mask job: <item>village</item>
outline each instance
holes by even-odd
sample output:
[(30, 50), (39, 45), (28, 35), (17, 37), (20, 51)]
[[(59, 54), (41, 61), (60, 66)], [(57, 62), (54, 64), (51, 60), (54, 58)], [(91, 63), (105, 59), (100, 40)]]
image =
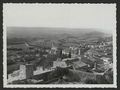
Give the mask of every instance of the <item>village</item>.
[[(95, 74), (95, 80), (97, 80), (97, 76), (101, 75), (103, 76), (107, 71), (111, 71), (112, 72), (113, 66), (113, 62), (112, 53), (113, 51), (112, 40), (108, 38), (103, 39), (105, 40), (95, 40), (91, 42), (87, 41), (78, 45), (64, 46), (64, 43), (57, 45), (56, 45), (52, 42), (50, 47), (46, 47), (45, 48), (45, 44), (43, 44), (44, 47), (42, 47), (38, 45), (34, 45), (28, 42), (23, 43), (25, 44), (20, 45), (18, 44), (8, 47), (8, 52), (7, 50), (8, 56), (7, 55), (8, 59), (7, 61), (8, 67), (8, 77), (7, 75), (8, 82), (9, 84), (28, 83), (26, 84), (32, 83), (36, 84), (37, 83), (42, 83), (40, 84), (49, 83), (59, 83), (60, 80), (63, 80), (62, 84), (63, 83), (69, 83), (74, 82), (69, 80), (65, 82), (65, 76), (66, 75), (61, 75), (62, 72), (64, 74), (64, 72), (66, 69), (81, 72), (81, 75), (85, 74), (84, 76), (79, 76), (82, 78), (85, 76), (87, 76), (83, 79), (85, 79), (89, 77), (91, 80), (92, 78)], [(113, 78), (112, 76), (110, 77), (107, 76), (107, 80), (103, 83), (113, 83)], [(77, 81), (77, 83), (86, 83), (85, 80), (79, 80), (81, 81)], [(57, 75), (53, 72), (55, 72), (60, 75)], [(51, 76), (50, 78), (51, 72), (52, 74), (52, 78)], [(97, 83), (99, 82), (95, 82), (93, 83)], [(61, 69), (65, 69), (65, 70), (63, 70)], [(112, 75), (114, 73), (110, 74)], [(60, 72), (59, 70), (60, 67)], [(61, 72), (60, 74), (58, 73)], [(54, 76), (55, 74), (55, 77), (53, 77)], [(22, 45), (22, 49), (21, 47)]]

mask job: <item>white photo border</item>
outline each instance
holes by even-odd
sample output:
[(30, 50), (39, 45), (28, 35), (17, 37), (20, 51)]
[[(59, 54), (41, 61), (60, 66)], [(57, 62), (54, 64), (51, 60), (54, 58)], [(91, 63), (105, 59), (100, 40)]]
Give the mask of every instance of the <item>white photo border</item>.
[[(116, 34), (117, 36), (116, 32), (117, 34), (116, 29), (113, 33), (113, 76), (114, 74), (113, 78), (114, 78), (113, 84), (40, 84), (42, 85), (38, 84), (36, 85), (34, 84), (35, 85), (31, 84), (25, 84), (27, 85), (23, 84), (17, 84), (19, 85), (15, 84), (11, 84), (13, 85), (7, 84), (7, 34), (6, 36), (7, 32), (6, 33), (7, 26), (4, 22), (4, 12), (5, 12), (4, 8), (4, 4), (15, 4), (13, 3), (3, 3), (3, 87), (6, 88), (117, 88), (117, 61), (116, 54), (117, 56), (116, 51), (117, 51), (116, 38)], [(79, 3), (80, 4), (92, 4), (90, 3)], [(103, 3), (93, 3), (96, 4), (105, 4)], [(35, 3), (35, 5), (39, 4), (41, 3)], [(116, 6), (116, 3), (114, 3), (112, 4)], [(26, 4), (31, 4), (29, 3), (23, 3)], [(51, 3), (45, 3), (48, 4), (53, 4)], [(116, 21), (116, 26), (117, 24), (117, 19)], [(19, 4), (23, 4), (21, 3), (16, 3)], [(74, 3), (74, 4), (78, 4), (78, 3)], [(116, 11), (115, 12), (116, 14)]]

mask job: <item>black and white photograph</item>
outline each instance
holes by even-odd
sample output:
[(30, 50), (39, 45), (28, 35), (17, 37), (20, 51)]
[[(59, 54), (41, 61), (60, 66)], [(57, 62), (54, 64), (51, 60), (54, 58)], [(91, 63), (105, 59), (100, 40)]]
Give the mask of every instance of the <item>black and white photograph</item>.
[(117, 63), (116, 54), (116, 4), (102, 4), (104, 3), (98, 4), (79, 4), (52, 4), (48, 3), (44, 4), (40, 3), (36, 3), (32, 4), (28, 3), (4, 3), (3, 6), (3, 81), (4, 87), (13, 88), (17, 88), (21, 87), (26, 88), (42, 88), (46, 87), (49, 88), (53, 87), (72, 88), (115, 88), (117, 87), (117, 70), (116, 63)]

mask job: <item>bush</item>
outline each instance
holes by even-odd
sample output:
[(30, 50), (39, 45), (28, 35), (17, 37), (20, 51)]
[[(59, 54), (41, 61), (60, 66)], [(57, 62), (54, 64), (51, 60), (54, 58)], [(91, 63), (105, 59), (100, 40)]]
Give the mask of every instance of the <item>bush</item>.
[(104, 76), (106, 80), (109, 84), (113, 84), (113, 73), (112, 69), (109, 69), (104, 75)]
[(98, 84), (98, 82), (94, 79), (87, 78), (85, 81), (85, 84)]

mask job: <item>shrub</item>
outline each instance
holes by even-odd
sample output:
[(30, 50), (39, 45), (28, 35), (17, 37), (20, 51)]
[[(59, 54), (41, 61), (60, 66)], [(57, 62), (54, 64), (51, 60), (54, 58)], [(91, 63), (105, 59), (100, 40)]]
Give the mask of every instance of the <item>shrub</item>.
[(94, 79), (87, 78), (84, 82), (86, 83), (84, 84), (98, 84), (98, 82)]

